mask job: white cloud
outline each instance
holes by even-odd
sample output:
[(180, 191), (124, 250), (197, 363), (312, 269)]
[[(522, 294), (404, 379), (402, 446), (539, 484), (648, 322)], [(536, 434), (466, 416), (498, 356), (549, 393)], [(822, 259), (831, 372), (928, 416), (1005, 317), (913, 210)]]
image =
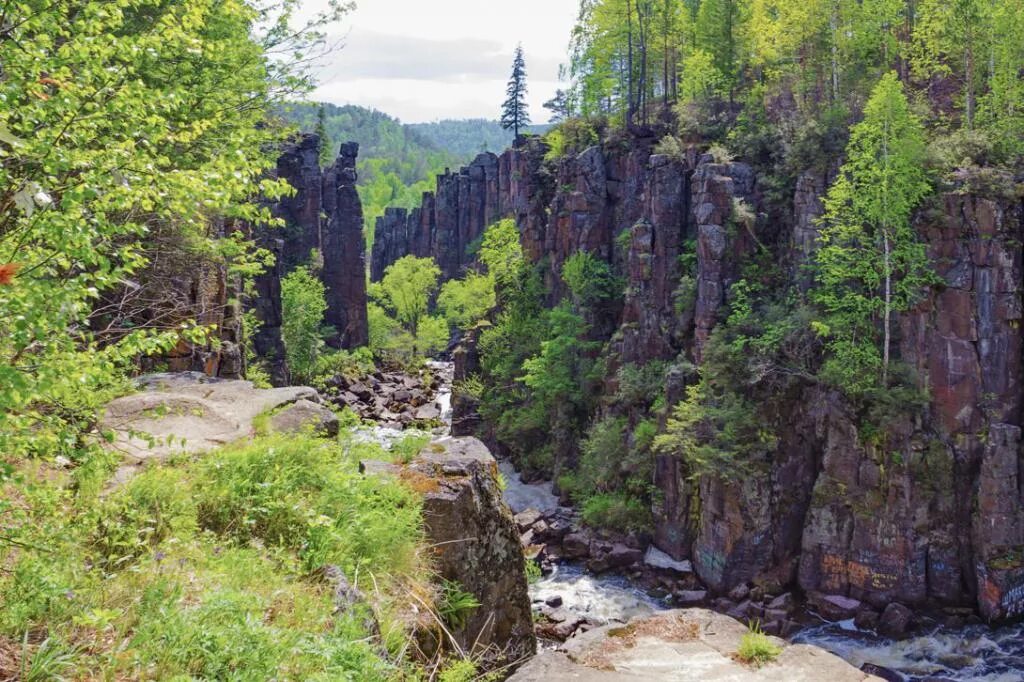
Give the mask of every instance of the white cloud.
[[(412, 123), (447, 118), (497, 118), (516, 43), (522, 43), (526, 54), (530, 109), (536, 123), (546, 121), (548, 112), (541, 107), (558, 86), (557, 75), (578, 6), (578, 0), (521, 0), (510, 2), (491, 0), (360, 0), (358, 8), (346, 18), (335, 37), (344, 37), (345, 46), (327, 60), (318, 71), (320, 86), (311, 97), (339, 104), (355, 104), (376, 108)], [(314, 11), (323, 0), (306, 0), (307, 9)]]

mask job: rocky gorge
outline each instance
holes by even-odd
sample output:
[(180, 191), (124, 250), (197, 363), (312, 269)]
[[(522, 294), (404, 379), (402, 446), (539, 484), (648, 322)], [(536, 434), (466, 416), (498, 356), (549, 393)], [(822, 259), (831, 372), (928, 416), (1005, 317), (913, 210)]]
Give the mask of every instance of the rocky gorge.
[[(785, 425), (767, 468), (737, 482), (706, 475), (694, 481), (678, 459), (658, 457), (655, 482), (662, 498), (655, 512), (654, 545), (677, 560), (690, 560), (704, 585), (721, 596), (750, 582), (797, 587), (808, 594), (839, 595), (880, 610), (895, 602), (911, 606), (973, 607), (988, 621), (1018, 616), (1023, 567), (1015, 558), (1024, 544), (1019, 451), (1021, 335), (1019, 331), (1022, 207), (1011, 177), (984, 178), (967, 175), (943, 192), (916, 218), (944, 284), (899, 322), (898, 353), (917, 373), (931, 396), (924, 413), (888, 427), (904, 453), (900, 461), (888, 462), (859, 432), (859, 417), (837, 396), (816, 385), (797, 385), (777, 399), (777, 423)], [(526, 254), (546, 267), (548, 291), (557, 296), (559, 267), (573, 253), (582, 249), (611, 263), (626, 280), (626, 295), (610, 340), (619, 363), (664, 360), (700, 364), (707, 340), (719, 321), (731, 287), (757, 247), (764, 244), (795, 282), (815, 246), (815, 219), (821, 212), (822, 172), (808, 171), (799, 177), (796, 194), (780, 206), (766, 200), (753, 167), (738, 161), (722, 163), (692, 147), (680, 158), (651, 154), (651, 140), (636, 139), (626, 148), (593, 147), (546, 165), (544, 144), (536, 140), (499, 157), (484, 154), (461, 172), (440, 177), (437, 196), (428, 195), (418, 212), (392, 211), (379, 221), (371, 268), (377, 274), (400, 254), (445, 255), (449, 275), (471, 264), (464, 247), (479, 235), (489, 216), (514, 215)], [(696, 250), (693, 305), (678, 311), (675, 295), (685, 274), (679, 262), (689, 241)], [(687, 382), (682, 372), (669, 370), (664, 388), (669, 405), (679, 399)], [(572, 448), (556, 449), (552, 474), (573, 467)], [(472, 410), (456, 395), (457, 425)], [(736, 206), (749, 206), (753, 221), (741, 226)]]
[[(651, 535), (623, 535), (585, 528), (565, 502), (547, 509), (519, 508), (515, 523), (526, 553), (550, 570), (567, 561), (597, 575), (624, 575), (667, 604), (711, 607), (742, 621), (758, 621), (767, 633), (791, 637), (819, 617), (897, 638), (932, 623), (952, 627), (1011, 619), (1020, 614), (1018, 599), (1024, 571), (1016, 557), (1024, 544), (1019, 449), (1020, 302), (1022, 205), (1011, 189), (1019, 178), (964, 174), (915, 218), (945, 283), (898, 322), (898, 353), (916, 372), (931, 398), (922, 411), (899, 418), (885, 428), (904, 454), (892, 460), (863, 432), (863, 417), (837, 394), (813, 382), (789, 382), (773, 400), (772, 415), (780, 435), (767, 463), (740, 481), (691, 473), (677, 457), (657, 455), (652, 483), (658, 492)], [(618, 367), (661, 360), (667, 367), (660, 390), (667, 405), (680, 400), (730, 302), (730, 289), (757, 254), (767, 249), (796, 288), (806, 287), (803, 267), (813, 255), (828, 170), (808, 170), (799, 176), (793, 196), (781, 204), (767, 198), (752, 165), (719, 160), (691, 145), (679, 157), (653, 153), (653, 138), (638, 137), (628, 146), (594, 146), (552, 161), (543, 142), (534, 139), (499, 156), (484, 153), (463, 170), (438, 176), (438, 187), (416, 210), (390, 209), (378, 222), (369, 268), (373, 280), (402, 255), (430, 256), (451, 279), (474, 267), (473, 245), (495, 219), (514, 217), (525, 253), (543, 269), (545, 287), (552, 302), (564, 294), (561, 265), (580, 249), (605, 260), (625, 281), (625, 297), (599, 329), (613, 357), (605, 375), (606, 411), (612, 411)], [(315, 174), (314, 143), (308, 135), (286, 150), (278, 169), (299, 191), (275, 209), (290, 226), (273, 244), (287, 263), (315, 243), (354, 259), (362, 252), (351, 200), (325, 199), (323, 188), (351, 175), (352, 146), (344, 147), (336, 169)], [(441, 414), (431, 401), (439, 382), (382, 373), (355, 381), (338, 376), (326, 397), (390, 428), (436, 425)], [(479, 437), (502, 458), (508, 454), (470, 396), (454, 391), (452, 433)], [(350, 345), (366, 334), (365, 289), (353, 294), (335, 285), (335, 310), (348, 310), (338, 345)], [(539, 635), (560, 641), (600, 623), (543, 603)], [(256, 309), (265, 319), (263, 357), (274, 357), (275, 288), (281, 273), (272, 271), (260, 279)], [(470, 332), (453, 353), (455, 387), (479, 371), (475, 336)], [(575, 444), (560, 443), (548, 471), (525, 470), (528, 480), (571, 472), (579, 456)], [(325, 228), (345, 237), (323, 239)]]

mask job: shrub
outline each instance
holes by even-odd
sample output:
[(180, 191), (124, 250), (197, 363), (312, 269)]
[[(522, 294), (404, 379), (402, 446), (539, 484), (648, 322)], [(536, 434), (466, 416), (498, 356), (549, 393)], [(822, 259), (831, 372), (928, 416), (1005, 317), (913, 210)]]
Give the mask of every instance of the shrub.
[(304, 381), (311, 376), (324, 346), (323, 316), (327, 308), (324, 285), (305, 267), (299, 267), (284, 278), (281, 283), (282, 313), (282, 333), (289, 367), (297, 379)]
[(623, 532), (648, 532), (652, 527), (653, 522), (650, 509), (638, 500), (630, 498), (618, 493), (604, 493), (588, 497), (582, 505), (581, 515), (585, 523), (592, 526), (611, 529)]
[(608, 263), (584, 251), (578, 251), (565, 260), (562, 269), (562, 277), (569, 289), (576, 305), (583, 308), (590, 308), (622, 295), (623, 280), (614, 275)]
[(743, 634), (737, 654), (737, 658), (746, 663), (759, 667), (776, 659), (782, 653), (782, 648), (761, 631), (760, 627), (756, 623), (750, 625), (749, 633)]
[(486, 317), (496, 303), (494, 280), (490, 274), (486, 275), (470, 272), (462, 280), (450, 280), (443, 285), (437, 301), (438, 308), (451, 327), (465, 330), (470, 328)]
[(222, 535), (242, 545), (256, 539), (298, 552), (307, 571), (329, 564), (338, 565), (350, 576), (360, 568), (376, 567), (398, 572), (411, 565), (418, 533), (419, 506), (413, 494), (396, 484), (382, 484), (380, 480), (358, 476), (342, 468), (343, 452), (337, 444), (304, 437), (284, 436), (265, 439), (242, 447), (225, 449), (203, 460), (195, 496), (199, 526)]

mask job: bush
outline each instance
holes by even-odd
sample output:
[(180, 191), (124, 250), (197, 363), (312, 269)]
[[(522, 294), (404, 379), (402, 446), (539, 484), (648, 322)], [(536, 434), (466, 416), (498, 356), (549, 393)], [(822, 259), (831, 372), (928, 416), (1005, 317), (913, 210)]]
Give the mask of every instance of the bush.
[(470, 272), (462, 280), (450, 280), (443, 285), (437, 301), (438, 308), (451, 327), (465, 330), (470, 328), (486, 317), (496, 303), (494, 281), (492, 275), (484, 275)]
[(562, 269), (562, 277), (571, 292), (574, 302), (579, 308), (591, 308), (622, 295), (623, 281), (612, 273), (610, 265), (606, 262), (585, 251), (578, 251), (565, 260)]
[(311, 377), (324, 345), (323, 315), (327, 309), (324, 284), (305, 267), (298, 267), (281, 281), (282, 313), (282, 334), (285, 346), (288, 365), (294, 376), (301, 381), (306, 381)]
[(737, 654), (737, 658), (746, 663), (759, 667), (776, 659), (782, 653), (782, 647), (772, 642), (768, 636), (763, 633), (758, 625), (752, 624), (749, 632), (743, 635)]
[(653, 525), (650, 509), (638, 500), (630, 498), (618, 493), (604, 493), (588, 497), (584, 502), (581, 511), (581, 516), (585, 523), (592, 526), (611, 529), (622, 532), (649, 532)]
[(342, 467), (342, 450), (337, 444), (292, 435), (265, 439), (242, 447), (226, 449), (202, 460), (195, 501), (199, 525), (243, 545), (257, 539), (268, 545), (277, 545), (299, 553), (306, 570), (312, 571), (331, 563), (339, 566), (350, 576), (363, 567), (399, 571), (411, 567), (418, 534), (419, 505), (415, 497), (403, 487), (348, 473)]

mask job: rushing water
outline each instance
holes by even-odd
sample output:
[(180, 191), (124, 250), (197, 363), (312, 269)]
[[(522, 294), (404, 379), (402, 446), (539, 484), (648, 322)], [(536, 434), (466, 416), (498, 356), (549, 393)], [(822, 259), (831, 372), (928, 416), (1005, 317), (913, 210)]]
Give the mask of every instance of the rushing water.
[[(851, 620), (840, 623), (825, 623), (805, 628), (792, 639), (797, 642), (813, 644), (840, 656), (858, 668), (868, 662), (900, 674), (906, 682), (1024, 682), (1024, 624), (995, 629), (982, 626), (972, 626), (959, 629), (937, 628), (930, 633), (900, 641), (888, 640), (873, 633), (856, 630)], [(562, 598), (564, 608), (598, 623), (621, 621), (670, 607), (665, 602), (651, 597), (621, 576), (590, 574), (577, 564), (562, 564), (554, 572), (531, 587), (531, 598), (545, 600), (556, 595)], [(553, 494), (550, 483), (523, 483), (510, 463), (506, 461), (499, 465), (506, 482), (506, 499), (514, 513), (529, 508), (546, 511), (558, 507), (558, 498)]]
[[(883, 638), (874, 633), (858, 630), (850, 620), (807, 627), (794, 636), (794, 641), (816, 645), (840, 656), (858, 668), (868, 662), (901, 674), (905, 682), (1024, 682), (1024, 624), (993, 629), (983, 626), (971, 626), (959, 629), (937, 628), (929, 633), (899, 641)], [(669, 608), (665, 601), (652, 598), (621, 576), (605, 574), (597, 577), (576, 564), (563, 564), (531, 587), (531, 597), (537, 601), (561, 596), (564, 608), (600, 624), (619, 621)], [(523, 483), (509, 461), (498, 464), (505, 482), (505, 498), (514, 513), (530, 508), (548, 512), (560, 506), (549, 482)], [(442, 414), (443, 427), (436, 429), (437, 433), (447, 433), (451, 424), (452, 362), (431, 362), (427, 365), (442, 379), (435, 401)], [(410, 433), (379, 427), (358, 429), (356, 437), (380, 443), (387, 448)]]
[(838, 623), (826, 623), (804, 629), (794, 637), (794, 641), (813, 644), (833, 652), (858, 667), (866, 663), (878, 665), (898, 673), (908, 682), (943, 680), (962, 682), (1021, 682), (1024, 678), (1024, 624), (994, 628), (979, 625), (956, 629), (938, 628), (929, 633), (898, 641), (883, 638), (874, 633), (856, 630), (851, 620)]

